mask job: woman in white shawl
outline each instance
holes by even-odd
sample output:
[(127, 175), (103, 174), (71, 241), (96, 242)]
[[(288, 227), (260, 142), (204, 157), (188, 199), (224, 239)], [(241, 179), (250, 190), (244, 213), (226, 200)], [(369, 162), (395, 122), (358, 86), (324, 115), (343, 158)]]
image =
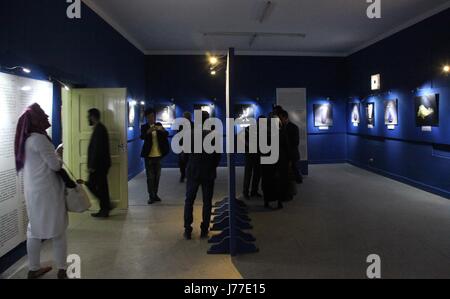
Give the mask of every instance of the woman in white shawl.
[(66, 235), (68, 220), (64, 194), (65, 186), (58, 173), (61, 169), (62, 163), (55, 152), (55, 148), (46, 132), (50, 125), (48, 117), (38, 104), (34, 104), (27, 108), (19, 119), (16, 132), (15, 145), (16, 167), (17, 171), (24, 171), (24, 187), (27, 210), (29, 221), (27, 232), (27, 249), (29, 265), (28, 279), (38, 278), (51, 271), (51, 267), (40, 267), (40, 253), (42, 240), (52, 239), (53, 243), (54, 258), (58, 269), (58, 278), (67, 278), (66, 273), (67, 244)]

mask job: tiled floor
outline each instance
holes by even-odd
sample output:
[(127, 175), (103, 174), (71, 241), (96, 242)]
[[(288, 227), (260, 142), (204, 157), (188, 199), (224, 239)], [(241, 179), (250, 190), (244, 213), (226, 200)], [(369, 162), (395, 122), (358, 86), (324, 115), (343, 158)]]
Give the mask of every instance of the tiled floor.
[[(70, 253), (76, 253), (82, 258), (82, 278), (365, 278), (367, 266), (366, 259), (369, 254), (378, 254), (381, 258), (381, 273), (383, 278), (450, 278), (450, 200), (445, 199), (345, 164), (335, 165), (313, 165), (310, 169), (310, 175), (300, 189), (300, 193), (295, 200), (285, 205), (285, 209), (278, 211), (266, 211), (261, 208), (262, 202), (258, 200), (249, 201), (250, 215), (254, 228), (251, 232), (256, 238), (260, 252), (231, 258), (225, 255), (207, 255), (208, 243), (198, 237), (198, 226), (200, 222), (201, 200), (197, 203), (195, 211), (196, 230), (192, 241), (183, 241), (183, 199), (186, 185), (178, 183), (178, 172), (174, 169), (163, 170), (160, 194), (164, 202), (150, 206), (146, 204), (145, 176), (142, 174), (129, 183), (130, 207), (128, 211), (115, 211), (109, 220), (94, 220), (87, 214), (71, 216), (71, 223), (68, 235)], [(227, 193), (226, 169), (220, 169), (216, 187), (216, 200), (222, 199)], [(26, 276), (26, 259), (24, 258), (5, 273), (5, 277), (22, 278)], [(51, 261), (51, 244), (45, 243), (42, 256), (43, 261)], [(242, 182), (243, 170), (238, 168), (238, 182)], [(56, 273), (49, 273), (46, 278), (53, 278)]]

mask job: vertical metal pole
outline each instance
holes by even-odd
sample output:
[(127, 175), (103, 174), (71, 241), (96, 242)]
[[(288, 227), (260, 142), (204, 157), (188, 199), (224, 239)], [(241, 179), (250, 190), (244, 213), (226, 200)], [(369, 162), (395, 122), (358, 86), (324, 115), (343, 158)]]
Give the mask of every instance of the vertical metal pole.
[(235, 129), (234, 125), (230, 125), (229, 119), (233, 118), (232, 111), (234, 103), (234, 49), (230, 47), (227, 57), (226, 92), (226, 106), (227, 128), (227, 146), (228, 182), (229, 217), (230, 225), (229, 223), (230, 233), (230, 252), (231, 256), (235, 256), (237, 254), (236, 233), (236, 196), (235, 167), (235, 154), (230, 152), (232, 148), (234, 153)]

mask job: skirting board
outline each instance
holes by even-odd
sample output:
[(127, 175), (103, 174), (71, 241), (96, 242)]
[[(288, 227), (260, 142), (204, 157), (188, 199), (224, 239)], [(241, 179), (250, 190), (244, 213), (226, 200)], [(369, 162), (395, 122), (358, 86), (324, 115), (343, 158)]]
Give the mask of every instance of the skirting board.
[(391, 173), (378, 168), (371, 167), (351, 160), (347, 160), (347, 164), (348, 163), (352, 165), (375, 173), (411, 186), (425, 191), (431, 193), (438, 195), (447, 199), (450, 199), (450, 192), (439, 188), (422, 183), (411, 179), (406, 177)]
[(24, 256), (26, 255), (26, 242), (23, 242), (20, 244), (5, 255), (1, 257), (0, 258), (0, 274), (4, 273), (4, 272), (18, 261)]

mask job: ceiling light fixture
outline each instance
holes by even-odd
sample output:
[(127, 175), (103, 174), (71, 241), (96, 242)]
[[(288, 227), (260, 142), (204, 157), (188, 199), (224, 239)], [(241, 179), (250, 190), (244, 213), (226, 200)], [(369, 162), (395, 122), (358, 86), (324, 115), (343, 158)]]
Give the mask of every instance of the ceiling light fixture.
[(218, 62), (218, 58), (214, 56), (211, 56), (209, 59), (210, 64), (212, 65), (216, 65)]
[(70, 87), (68, 85), (61, 81), (53, 77), (49, 77), (49, 81), (55, 81), (59, 83), (66, 91), (70, 91)]
[(5, 67), (5, 69), (10, 70), (14, 70), (19, 69), (23, 72), (27, 74), (30, 74), (31, 72), (32, 71), (28, 68), (20, 66), (15, 66), (13, 67)]
[(215, 76), (216, 75), (216, 71), (214, 70), (212, 70), (211, 73), (212, 76)]
[(443, 68), (443, 72), (448, 73), (450, 72), (450, 65), (444, 65)]
[(205, 36), (226, 36), (247, 37), (251, 37), (255, 35), (259, 37), (285, 37), (302, 38), (306, 38), (306, 34), (302, 33), (292, 33), (272, 32), (206, 32), (202, 34)]

